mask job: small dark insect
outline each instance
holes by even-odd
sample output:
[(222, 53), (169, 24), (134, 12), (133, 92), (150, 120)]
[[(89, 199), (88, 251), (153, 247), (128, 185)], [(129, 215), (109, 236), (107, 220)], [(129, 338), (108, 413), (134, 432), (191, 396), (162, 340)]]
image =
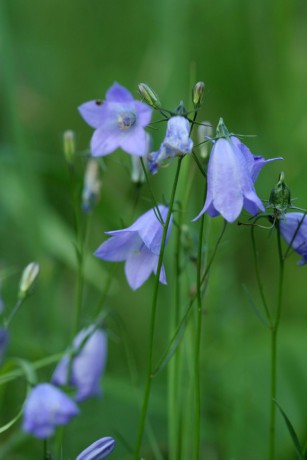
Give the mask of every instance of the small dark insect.
[(103, 104), (103, 100), (99, 99), (98, 98), (95, 102), (97, 106), (98, 105), (99, 106)]

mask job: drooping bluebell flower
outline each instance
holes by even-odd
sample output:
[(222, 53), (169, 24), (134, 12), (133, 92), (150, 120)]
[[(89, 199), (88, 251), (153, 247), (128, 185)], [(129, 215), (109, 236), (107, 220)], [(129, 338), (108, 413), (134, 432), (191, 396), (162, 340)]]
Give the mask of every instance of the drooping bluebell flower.
[(295, 236), (291, 246), (302, 258), (297, 264), (303, 265), (307, 263), (307, 217), (304, 213), (300, 212), (291, 212), (284, 215), (284, 219), (280, 219), (279, 224), (280, 228), (280, 232), (283, 237), (289, 246), (295, 234)]
[(206, 212), (212, 217), (214, 217), (220, 214), (229, 222), (233, 222), (240, 214), (243, 208), (253, 215), (254, 215), (260, 210), (264, 211), (264, 207), (255, 190), (254, 183), (263, 165), (269, 162), (280, 158), (266, 160), (262, 157), (257, 157), (253, 156), (247, 147), (236, 138), (230, 135), (222, 119), (220, 119), (217, 129), (217, 133), (218, 139), (214, 142), (209, 161), (207, 175), (207, 195), (204, 207), (194, 221)]
[[(156, 215), (154, 209), (151, 209), (136, 220), (130, 227), (121, 230), (105, 232), (112, 237), (103, 243), (96, 251), (95, 254), (100, 259), (114, 262), (125, 261), (125, 272), (128, 283), (133, 290), (138, 289), (148, 278), (152, 272), (156, 273), (157, 269), (163, 231), (163, 227)], [(158, 207), (164, 223), (167, 216), (168, 208), (162, 205)], [(161, 283), (166, 284), (166, 278), (163, 265), (159, 279)], [(167, 241), (171, 230), (172, 221), (171, 220), (168, 230)]]
[(108, 456), (113, 450), (115, 446), (115, 440), (111, 437), (105, 437), (98, 440), (92, 444), (84, 450), (77, 456), (76, 460), (102, 460)]
[(254, 215), (260, 210), (264, 211), (263, 204), (256, 194), (247, 163), (241, 151), (230, 139), (220, 138), (214, 144), (210, 155), (208, 167), (207, 178), (208, 184), (206, 201), (202, 210), (194, 220), (196, 220), (207, 211), (211, 218), (221, 214), (226, 221), (232, 222), (239, 216), (243, 208)]
[(31, 434), (40, 439), (45, 439), (53, 434), (57, 425), (67, 424), (71, 418), (79, 414), (79, 410), (74, 401), (69, 398), (66, 394), (54, 386), (48, 383), (44, 383), (38, 385), (31, 390), (27, 398), (24, 406), (23, 421), (23, 430), (26, 432)]
[(80, 331), (74, 339), (72, 352), (76, 356), (65, 355), (58, 364), (52, 376), (52, 383), (59, 386), (70, 385), (77, 389), (74, 399), (79, 402), (93, 396), (99, 396), (101, 393), (100, 380), (105, 368), (107, 353), (107, 337), (102, 329), (95, 329), (93, 325)]
[(107, 91), (105, 100), (94, 100), (84, 103), (79, 107), (79, 111), (84, 120), (95, 130), (91, 140), (91, 155), (97, 157), (107, 155), (120, 148), (132, 155), (143, 156), (147, 154), (147, 144), (146, 133), (144, 129), (150, 122), (151, 119), (152, 109), (144, 103), (134, 100), (130, 92), (125, 88), (117, 83), (114, 83), (111, 88)]
[(149, 156), (149, 169), (153, 175), (157, 172), (159, 167), (165, 166), (177, 156), (182, 156), (191, 152), (193, 147), (193, 141), (189, 138), (190, 126), (188, 121), (185, 117), (179, 116), (173, 116), (168, 121), (166, 135), (158, 151), (152, 152)]

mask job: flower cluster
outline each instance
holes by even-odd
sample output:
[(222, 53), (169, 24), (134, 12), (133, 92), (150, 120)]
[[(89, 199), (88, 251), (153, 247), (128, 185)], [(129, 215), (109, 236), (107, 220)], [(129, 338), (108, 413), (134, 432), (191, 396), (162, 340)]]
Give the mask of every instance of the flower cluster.
[[(23, 426), (24, 431), (28, 432), (38, 438), (46, 438), (53, 434), (56, 426), (68, 423), (72, 417), (79, 413), (79, 409), (74, 401), (80, 402), (92, 396), (97, 396), (101, 394), (100, 383), (100, 379), (105, 367), (107, 347), (107, 341), (105, 333), (100, 329), (96, 329), (93, 325), (78, 333), (73, 342), (73, 348), (70, 353), (64, 356), (57, 366), (52, 377), (52, 384), (46, 383), (40, 384), (33, 388), (29, 394), (25, 403)], [(73, 400), (62, 391), (55, 386), (71, 385), (77, 389)]]

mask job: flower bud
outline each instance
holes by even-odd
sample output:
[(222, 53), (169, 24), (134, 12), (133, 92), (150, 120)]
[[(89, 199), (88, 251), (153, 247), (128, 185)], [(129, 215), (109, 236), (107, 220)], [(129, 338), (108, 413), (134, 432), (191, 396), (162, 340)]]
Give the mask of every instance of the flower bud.
[(289, 187), (286, 184), (284, 178), (285, 177), (284, 172), (280, 172), (279, 179), (271, 192), (268, 205), (266, 206), (269, 208), (273, 208), (283, 218), (285, 213), (287, 209), (292, 207), (291, 202), (291, 195)]
[(108, 456), (113, 450), (115, 446), (115, 440), (111, 437), (105, 437), (98, 440), (92, 444), (83, 451), (77, 456), (76, 460), (102, 460)]
[(26, 298), (39, 274), (40, 269), (39, 264), (35, 262), (31, 262), (31, 263), (27, 265), (22, 274), (19, 287), (19, 291), (18, 296), (21, 300)]
[(87, 163), (84, 179), (84, 183), (82, 197), (82, 208), (85, 213), (90, 212), (99, 199), (101, 186), (99, 165), (96, 159), (90, 159)]
[(203, 99), (205, 89), (205, 85), (204, 82), (200, 81), (195, 84), (192, 93), (192, 98), (193, 104), (195, 108), (199, 108), (201, 106)]
[(208, 138), (211, 138), (213, 134), (213, 130), (212, 126), (208, 121), (207, 121), (202, 122), (198, 127), (198, 128), (197, 132), (199, 145), (200, 153), (201, 158), (205, 159), (208, 157), (209, 151), (209, 147), (211, 147), (211, 143), (210, 143)]
[(140, 95), (147, 104), (152, 107), (156, 109), (160, 108), (161, 104), (159, 99), (157, 95), (152, 88), (148, 85), (144, 83), (139, 83), (138, 88)]
[(73, 162), (73, 161), (75, 154), (76, 151), (75, 134), (72, 130), (68, 130), (64, 132), (63, 137), (63, 145), (65, 158), (69, 165)]

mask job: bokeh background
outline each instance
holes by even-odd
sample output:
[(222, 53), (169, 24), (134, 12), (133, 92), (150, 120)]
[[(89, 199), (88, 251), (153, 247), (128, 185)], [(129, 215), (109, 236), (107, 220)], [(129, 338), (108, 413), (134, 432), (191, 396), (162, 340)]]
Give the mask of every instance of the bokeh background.
[[(34, 361), (64, 350), (69, 341), (75, 296), (76, 262), (69, 176), (62, 149), (62, 134), (67, 128), (77, 132), (77, 172), (80, 188), (92, 130), (82, 121), (77, 106), (90, 99), (102, 98), (110, 85), (116, 80), (137, 95), (137, 83), (146, 82), (155, 89), (166, 107), (175, 108), (182, 98), (189, 109), (192, 85), (200, 79), (206, 82), (206, 95), (201, 117), (216, 126), (221, 115), (232, 132), (257, 135), (245, 141), (253, 152), (268, 157), (283, 156), (285, 161), (266, 166), (256, 183), (259, 197), (267, 199), (280, 171), (284, 169), (296, 206), (307, 207), (306, 171), (307, 93), (306, 24), (307, 3), (301, 0), (247, 2), (243, 0), (157, 0), (153, 2), (137, 0), (52, 0), (0, 0), (0, 259), (1, 295), (8, 312), (15, 302), (21, 270), (33, 259), (40, 263), (41, 275), (34, 294), (12, 322), (8, 359), (16, 357)], [(229, 227), (212, 270), (206, 301), (203, 337), (202, 458), (208, 460), (262, 460), (267, 454), (269, 387), (269, 334), (253, 313), (243, 287), (247, 287), (258, 302), (249, 229), (234, 225)], [(112, 458), (129, 459), (126, 443), (133, 445), (139, 414), (139, 402), (136, 380), (141, 382), (145, 372), (148, 328), (153, 278), (135, 294), (128, 289), (121, 264), (116, 270), (105, 308), (112, 309), (114, 318), (108, 322), (109, 354), (107, 369), (103, 380), (104, 398), (82, 404), (82, 416), (72, 422), (54, 447), (66, 459), (73, 458), (90, 443), (104, 435), (117, 436), (118, 446)], [(130, 158), (118, 152), (105, 159), (102, 176), (103, 184), (100, 201), (90, 218), (87, 246), (86, 284), (81, 323), (88, 324), (113, 266), (93, 259), (91, 254), (105, 238), (103, 232), (127, 224), (149, 207), (149, 195), (146, 186), (138, 192), (130, 181)], [(307, 336), (306, 268), (296, 266), (298, 257), (294, 254), (287, 262), (284, 300), (278, 358), (278, 400), (295, 426), (302, 443), (307, 439), (306, 358)], [(0, 459), (15, 460), (42, 458), (42, 444), (21, 433), (18, 421), (11, 429), (0, 435)], [(167, 459), (166, 372), (162, 372), (154, 382), (150, 410), (152, 424), (159, 444)], [(274, 306), (278, 265), (275, 238), (270, 232), (260, 231), (257, 235), (264, 279), (269, 298)], [(155, 356), (157, 360), (167, 345), (169, 307), (171, 303), (173, 258), (171, 241), (167, 253), (168, 288), (161, 288)], [(24, 379), (0, 387), (1, 424), (8, 422), (19, 410), (25, 394)], [(194, 187), (183, 216), (193, 235), (199, 226), (190, 223), (202, 206), (202, 177), (192, 168)], [(169, 198), (174, 170), (174, 164), (153, 178), (153, 187), (160, 201)], [(294, 450), (283, 421), (278, 415), (278, 459), (285, 460), (295, 458)], [(221, 218), (206, 223), (211, 243), (215, 241), (222, 224)], [(40, 380), (49, 379), (53, 368), (49, 366), (37, 372)], [(160, 127), (153, 135), (156, 149), (165, 133)], [(155, 459), (145, 439), (143, 456)]]

